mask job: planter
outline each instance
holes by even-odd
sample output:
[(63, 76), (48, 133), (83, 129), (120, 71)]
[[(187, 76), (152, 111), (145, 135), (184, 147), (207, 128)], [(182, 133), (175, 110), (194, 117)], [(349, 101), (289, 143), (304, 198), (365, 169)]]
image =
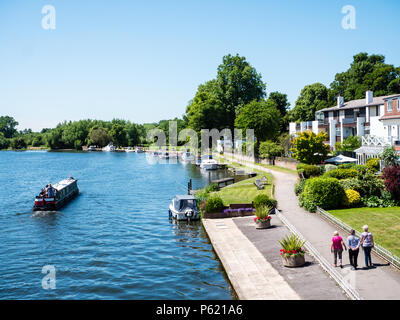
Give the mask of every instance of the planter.
[(262, 221), (258, 220), (255, 222), (256, 228), (257, 229), (266, 229), (270, 227), (271, 226), (271, 222), (270, 220)]
[(296, 256), (282, 257), (282, 261), (284, 266), (287, 267), (300, 267), (304, 265), (305, 263), (305, 255), (298, 255)]

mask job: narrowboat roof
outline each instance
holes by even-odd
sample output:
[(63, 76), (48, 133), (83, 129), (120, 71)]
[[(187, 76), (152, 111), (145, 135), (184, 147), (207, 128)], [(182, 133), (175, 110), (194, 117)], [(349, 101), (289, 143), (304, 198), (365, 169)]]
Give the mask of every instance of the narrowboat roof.
[(58, 191), (59, 191), (70, 185), (76, 181), (78, 180), (71, 178), (67, 178), (69, 179), (65, 179), (59, 182), (52, 186), (57, 190)]

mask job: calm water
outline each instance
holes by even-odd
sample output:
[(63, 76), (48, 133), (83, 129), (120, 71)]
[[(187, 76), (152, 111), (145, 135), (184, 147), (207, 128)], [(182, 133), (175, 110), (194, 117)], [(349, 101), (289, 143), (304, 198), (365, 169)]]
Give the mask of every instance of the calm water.
[[(148, 164), (145, 154), (125, 153), (0, 152), (0, 299), (232, 299), (232, 293), (221, 266), (200, 223), (185, 223), (175, 224), (168, 220), (168, 206), (173, 196), (187, 193), (187, 181), (192, 178), (194, 188), (203, 187), (210, 177), (192, 165), (158, 163)], [(34, 197), (45, 184), (54, 183), (69, 176), (77, 177), (81, 194), (59, 212), (35, 216), (31, 210)], [(56, 290), (46, 290), (42, 289), (42, 268), (46, 265), (54, 265), (56, 270)], [(219, 172), (217, 177), (221, 177), (227, 173)]]

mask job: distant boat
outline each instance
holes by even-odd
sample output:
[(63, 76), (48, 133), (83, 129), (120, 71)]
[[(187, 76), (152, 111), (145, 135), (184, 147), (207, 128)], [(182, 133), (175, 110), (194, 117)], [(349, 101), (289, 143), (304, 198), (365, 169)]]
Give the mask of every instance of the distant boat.
[(144, 151), (142, 147), (137, 147), (136, 149), (136, 153), (144, 153)]
[(77, 195), (79, 191), (77, 184), (77, 179), (70, 177), (59, 182), (52, 186), (52, 192), (48, 191), (44, 195), (43, 191), (38, 197), (36, 195), (33, 210), (36, 211), (52, 211), (60, 209), (64, 205)]
[(195, 159), (194, 155), (189, 152), (185, 152), (181, 155), (181, 159), (184, 161), (194, 161)]
[(169, 159), (169, 157), (170, 157), (168, 152), (166, 151), (164, 151), (160, 153), (159, 156), (160, 159)]
[(107, 146), (102, 148), (102, 151), (109, 152), (115, 152), (116, 148), (111, 141)]
[(204, 155), (206, 156), (202, 156), (200, 160), (198, 160), (197, 165), (199, 165), (201, 169), (210, 170), (214, 170), (218, 169), (218, 163), (215, 159), (214, 160), (212, 155)]
[(169, 207), (169, 217), (179, 221), (182, 220), (196, 220), (200, 219), (200, 213), (198, 207), (197, 209), (197, 204), (195, 196), (191, 195), (178, 195), (173, 198)]
[(90, 146), (86, 149), (89, 151), (96, 151), (97, 149), (97, 147), (92, 145), (93, 146)]
[(131, 152), (135, 152), (134, 148), (130, 147), (129, 147), (125, 149), (125, 152), (129, 152), (127, 153)]

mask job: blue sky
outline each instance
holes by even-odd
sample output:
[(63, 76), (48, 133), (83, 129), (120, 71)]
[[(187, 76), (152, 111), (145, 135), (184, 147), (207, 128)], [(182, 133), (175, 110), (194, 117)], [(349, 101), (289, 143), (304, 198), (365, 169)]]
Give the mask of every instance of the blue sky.
[[(387, 63), (400, 66), (399, 16), (400, 0), (379, 1), (362, 0), (330, 1), (211, 0), (115, 1), (89, 0), (85, 1), (67, 0), (0, 0), (0, 115), (12, 115), (20, 124), (19, 129), (28, 128), (39, 130), (44, 127), (52, 127), (64, 120), (124, 118), (138, 123), (157, 121), (182, 116), (189, 100), (193, 98), (198, 85), (215, 77), (217, 68), (225, 54), (241, 54), (261, 73), (268, 92), (278, 91), (288, 94), (292, 107), (304, 85), (320, 82), (328, 86), (333, 80), (335, 74), (348, 68), (354, 54), (361, 52), (385, 54)], [(344, 30), (341, 23), (343, 16), (341, 10), (344, 5), (353, 5), (356, 10), (356, 30)], [(42, 29), (42, 7), (49, 4), (56, 8), (56, 30)]]

